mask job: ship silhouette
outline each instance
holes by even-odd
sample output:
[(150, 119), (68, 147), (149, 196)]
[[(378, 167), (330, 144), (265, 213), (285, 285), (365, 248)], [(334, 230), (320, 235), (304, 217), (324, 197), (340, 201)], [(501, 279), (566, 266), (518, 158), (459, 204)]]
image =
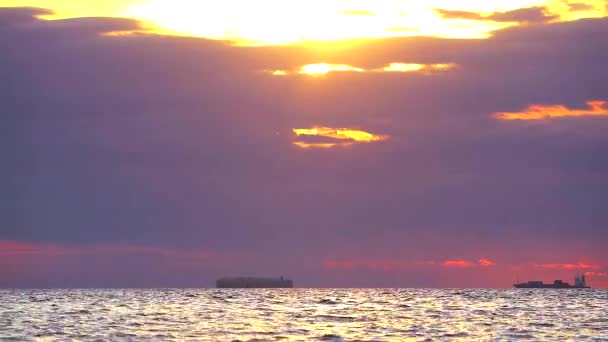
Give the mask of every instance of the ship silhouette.
[(281, 276), (280, 278), (270, 278), (248, 277), (226, 277), (216, 280), (216, 288), (294, 288), (293, 282), (291, 279), (287, 279)]
[(591, 288), (586, 283), (585, 274), (575, 276), (574, 281), (574, 286), (568, 283), (561, 280), (556, 280), (552, 283), (546, 284), (542, 281), (530, 281), (523, 283), (518, 283), (514, 284), (514, 288), (531, 288), (554, 289), (560, 289)]

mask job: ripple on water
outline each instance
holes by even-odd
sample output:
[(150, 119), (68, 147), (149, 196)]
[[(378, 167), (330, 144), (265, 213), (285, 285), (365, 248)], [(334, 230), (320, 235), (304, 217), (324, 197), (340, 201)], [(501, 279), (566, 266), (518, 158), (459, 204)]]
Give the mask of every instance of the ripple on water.
[(352, 322), (356, 320), (358, 318), (350, 316), (329, 315), (317, 315), (312, 317), (315, 320), (323, 321), (338, 322)]

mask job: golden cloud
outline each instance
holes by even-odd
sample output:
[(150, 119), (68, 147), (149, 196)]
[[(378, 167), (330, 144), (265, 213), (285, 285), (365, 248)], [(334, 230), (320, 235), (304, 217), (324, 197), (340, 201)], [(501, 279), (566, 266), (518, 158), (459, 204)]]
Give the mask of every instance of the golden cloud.
[(389, 72), (393, 73), (397, 72), (402, 73), (410, 73), (414, 72), (423, 73), (426, 75), (431, 75), (457, 68), (457, 65), (452, 63), (438, 64), (397, 63), (390, 63), (384, 67), (373, 69), (366, 69), (345, 64), (315, 63), (317, 64), (308, 64), (301, 67), (296, 71), (282, 70), (270, 70), (269, 73), (275, 76), (284, 76), (294, 74), (305, 75), (315, 77), (322, 77), (332, 72), (356, 72), (360, 73), (369, 72)]
[(532, 105), (520, 112), (502, 112), (494, 113), (495, 117), (502, 120), (541, 120), (554, 118), (577, 117), (608, 116), (608, 108), (605, 107), (608, 102), (604, 101), (590, 101), (586, 103), (589, 108), (583, 109), (572, 109), (562, 105)]
[(388, 140), (391, 137), (387, 135), (378, 135), (371, 133), (365, 131), (347, 128), (335, 128), (320, 126), (315, 126), (311, 128), (297, 128), (292, 130), (296, 136), (296, 140), (292, 143), (296, 146), (302, 148), (321, 148), (348, 147), (355, 144), (379, 142)]
[(311, 64), (305, 65), (300, 68), (298, 72), (300, 74), (314, 76), (323, 76), (330, 72), (337, 72), (335, 71), (342, 72), (346, 71), (357, 72), (364, 72), (364, 69), (351, 66), (343, 64), (334, 64), (320, 63), (318, 64)]

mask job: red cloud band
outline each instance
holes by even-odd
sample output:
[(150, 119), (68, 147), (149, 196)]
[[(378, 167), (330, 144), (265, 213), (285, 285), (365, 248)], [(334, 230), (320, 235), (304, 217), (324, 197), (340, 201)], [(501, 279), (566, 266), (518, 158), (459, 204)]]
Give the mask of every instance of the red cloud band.
[(584, 270), (597, 269), (601, 268), (601, 266), (596, 264), (591, 264), (580, 262), (578, 263), (551, 263), (539, 264), (535, 264), (536, 267), (548, 269), (556, 269), (577, 270), (575, 269)]
[(50, 257), (74, 255), (112, 255), (135, 254), (155, 254), (165, 257), (191, 259), (204, 259), (213, 256), (213, 252), (204, 251), (177, 249), (162, 247), (134, 245), (69, 245), (29, 243), (14, 241), (0, 241), (0, 256), (6, 257), (15, 256), (41, 256)]
[(386, 259), (380, 260), (349, 259), (335, 260), (325, 260), (322, 266), (326, 269), (335, 269), (350, 270), (359, 269), (382, 270), (394, 270), (410, 268), (421, 266), (428, 266), (452, 268), (490, 267), (496, 265), (493, 261), (483, 258), (476, 261), (478, 262), (463, 260), (455, 260), (435, 261), (431, 260), (425, 261), (397, 260)]

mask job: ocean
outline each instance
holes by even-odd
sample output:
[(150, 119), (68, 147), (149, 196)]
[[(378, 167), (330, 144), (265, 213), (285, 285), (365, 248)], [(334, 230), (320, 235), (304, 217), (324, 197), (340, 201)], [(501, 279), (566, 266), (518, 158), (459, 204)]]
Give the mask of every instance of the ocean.
[(67, 340), (158, 341), (182, 340), (209, 341), (348, 341), (501, 340), (575, 340), (608, 341), (608, 290), (594, 289), (559, 290), (427, 289), (266, 289), (244, 290), (206, 289), (101, 289), (97, 290), (0, 290), (0, 341), (63, 341)]

